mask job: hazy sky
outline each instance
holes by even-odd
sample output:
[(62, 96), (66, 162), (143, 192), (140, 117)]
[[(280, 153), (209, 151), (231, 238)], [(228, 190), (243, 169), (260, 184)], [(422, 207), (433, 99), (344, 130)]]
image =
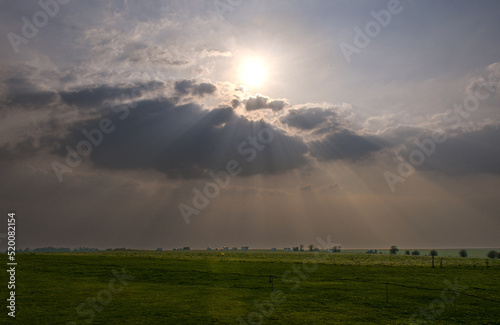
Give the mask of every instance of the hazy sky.
[(500, 90), (500, 2), (494, 1), (154, 1), (70, 1), (41, 0), (42, 6), (36, 1), (0, 1), (0, 205), (4, 214), (13, 209), (18, 213), (18, 247), (67, 246), (153, 248), (244, 246), (259, 248), (316, 244), (316, 238), (331, 235), (333, 242), (347, 248), (384, 248), (394, 244), (403, 248), (500, 247)]

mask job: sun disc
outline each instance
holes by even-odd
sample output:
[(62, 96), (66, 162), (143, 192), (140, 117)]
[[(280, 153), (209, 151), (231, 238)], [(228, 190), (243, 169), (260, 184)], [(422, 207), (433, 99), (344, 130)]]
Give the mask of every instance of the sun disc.
[(241, 70), (241, 78), (244, 84), (251, 86), (258, 86), (262, 85), (265, 80), (267, 74), (266, 69), (263, 63), (257, 60), (251, 60), (246, 62), (243, 66)]

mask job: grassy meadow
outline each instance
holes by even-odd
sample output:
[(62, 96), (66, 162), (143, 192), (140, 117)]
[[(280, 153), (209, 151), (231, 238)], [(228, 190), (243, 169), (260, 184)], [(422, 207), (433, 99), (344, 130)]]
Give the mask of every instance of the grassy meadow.
[[(382, 254), (289, 252), (277, 251), (226, 251), (223, 256), (220, 251), (121, 251), (88, 253), (23, 253), (17, 255), (16, 292), (16, 319), (7, 316), (8, 309), (4, 307), (0, 324), (275, 324), (500, 324), (500, 260), (490, 260), (487, 268), (486, 257), (445, 257), (440, 268), (440, 257), (436, 257), (436, 267), (431, 269), (431, 257)], [(0, 277), (4, 302), (7, 297), (8, 272), (2, 271)], [(7, 261), (6, 253), (0, 256)]]

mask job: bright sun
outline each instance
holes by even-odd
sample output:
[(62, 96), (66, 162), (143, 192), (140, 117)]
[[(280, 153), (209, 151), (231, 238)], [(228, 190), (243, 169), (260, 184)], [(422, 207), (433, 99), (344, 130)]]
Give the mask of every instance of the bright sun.
[(263, 84), (266, 78), (267, 74), (266, 68), (262, 61), (255, 59), (251, 59), (253, 60), (249, 60), (243, 64), (241, 69), (240, 76), (243, 83), (251, 87), (259, 86)]

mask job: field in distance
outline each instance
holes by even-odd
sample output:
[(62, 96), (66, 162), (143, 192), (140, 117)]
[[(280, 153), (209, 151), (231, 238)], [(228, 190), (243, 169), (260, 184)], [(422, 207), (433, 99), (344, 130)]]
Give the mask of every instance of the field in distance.
[[(137, 251), (82, 253), (23, 253), (17, 255), (16, 292), (16, 320), (7, 316), (8, 309), (4, 308), (0, 323), (5, 324), (270, 324), (423, 324), (500, 324), (498, 313), (500, 309), (500, 259), (445, 257), (437, 257), (433, 269), (430, 256), (406, 256), (402, 250), (399, 255), (346, 253), (262, 251), (165, 251), (161, 252)], [(4, 296), (7, 296), (8, 272), (0, 272), (0, 280), (4, 285)], [(0, 256), (6, 261), (6, 253)]]

